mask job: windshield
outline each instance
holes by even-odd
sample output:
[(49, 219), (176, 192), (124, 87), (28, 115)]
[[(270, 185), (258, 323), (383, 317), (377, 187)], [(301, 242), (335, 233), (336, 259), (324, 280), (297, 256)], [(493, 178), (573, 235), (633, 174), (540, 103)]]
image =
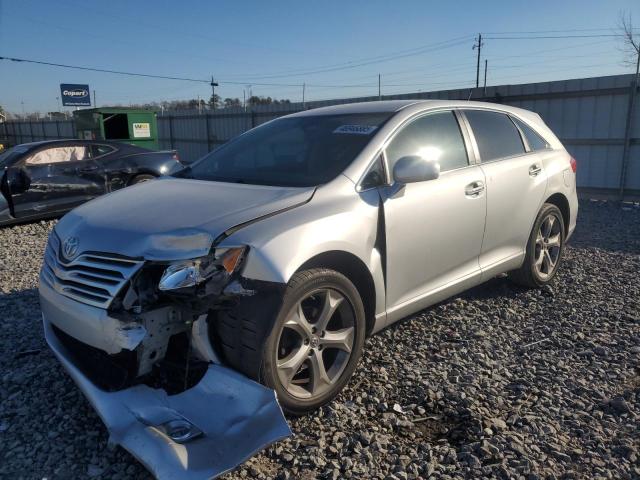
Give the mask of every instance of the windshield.
[(177, 176), (206, 180), (278, 186), (304, 187), (320, 185), (333, 179), (343, 171), (363, 149), (381, 125), (390, 117), (392, 113), (325, 115), (283, 118), (266, 124), (248, 132), (207, 155)]
[(28, 151), (28, 148), (21, 146), (16, 146), (0, 152), (0, 169), (5, 167), (9, 165), (15, 157), (22, 153)]

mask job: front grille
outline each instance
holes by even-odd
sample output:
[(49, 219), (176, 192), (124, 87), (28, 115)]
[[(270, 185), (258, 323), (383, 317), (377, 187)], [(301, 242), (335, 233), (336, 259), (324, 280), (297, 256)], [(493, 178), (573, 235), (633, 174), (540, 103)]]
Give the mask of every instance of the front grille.
[(62, 257), (60, 249), (60, 240), (53, 231), (47, 244), (42, 271), (42, 277), (56, 292), (83, 303), (107, 309), (115, 297), (123, 287), (142, 266), (142, 261), (105, 253), (93, 252), (86, 252), (71, 261), (67, 261)]

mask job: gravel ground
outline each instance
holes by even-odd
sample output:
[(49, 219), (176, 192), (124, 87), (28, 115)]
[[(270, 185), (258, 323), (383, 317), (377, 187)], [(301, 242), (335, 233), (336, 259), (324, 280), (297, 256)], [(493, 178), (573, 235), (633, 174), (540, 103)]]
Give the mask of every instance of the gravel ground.
[[(295, 437), (268, 448), (225, 478), (480, 478), (640, 478), (640, 207), (624, 208), (603, 202), (582, 202), (578, 230), (566, 251), (565, 262), (553, 286), (540, 290), (524, 290), (501, 277), (394, 325), (368, 341), (362, 361), (346, 392), (314, 415), (290, 420)], [(95, 413), (47, 349), (42, 339), (36, 285), (45, 240), (53, 221), (0, 229), (0, 478), (150, 478), (149, 474), (124, 450), (107, 446), (107, 433)]]

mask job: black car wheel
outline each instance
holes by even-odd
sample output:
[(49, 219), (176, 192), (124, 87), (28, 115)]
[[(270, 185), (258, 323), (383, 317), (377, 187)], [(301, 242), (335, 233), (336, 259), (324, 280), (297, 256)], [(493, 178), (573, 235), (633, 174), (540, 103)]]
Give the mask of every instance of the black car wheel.
[(546, 203), (541, 209), (536, 219), (527, 244), (525, 260), (521, 268), (509, 273), (510, 278), (516, 283), (531, 288), (541, 287), (551, 282), (555, 276), (561, 263), (565, 240), (565, 231), (562, 213), (555, 205)]

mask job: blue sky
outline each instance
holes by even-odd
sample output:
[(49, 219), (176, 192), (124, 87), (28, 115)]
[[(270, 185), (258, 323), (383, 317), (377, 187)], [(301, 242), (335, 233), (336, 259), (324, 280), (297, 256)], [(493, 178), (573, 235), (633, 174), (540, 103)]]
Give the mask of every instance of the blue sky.
[[(481, 56), (489, 61), (488, 85), (627, 73), (631, 68), (623, 65), (619, 39), (607, 37), (587, 38), (508, 40), (490, 38), (509, 34), (490, 32), (560, 31), (529, 35), (581, 35), (610, 34), (623, 10), (633, 13), (640, 28), (640, 4), (637, 0), (579, 1), (400, 1), (227, 1), (171, 1), (0, 0), (0, 56), (5, 56), (137, 72), (206, 79), (213, 75), (221, 83), (218, 92), (222, 97), (240, 97), (250, 83), (253, 94), (300, 101), (304, 81), (307, 100), (313, 100), (377, 94), (377, 75), (381, 73), (383, 94), (467, 87), (475, 82), (474, 36), (481, 31), (487, 38)], [(0, 61), (0, 105), (12, 113), (26, 112), (55, 110), (60, 83), (87, 83), (96, 90), (98, 105), (210, 97), (210, 86), (198, 83), (140, 78)]]

